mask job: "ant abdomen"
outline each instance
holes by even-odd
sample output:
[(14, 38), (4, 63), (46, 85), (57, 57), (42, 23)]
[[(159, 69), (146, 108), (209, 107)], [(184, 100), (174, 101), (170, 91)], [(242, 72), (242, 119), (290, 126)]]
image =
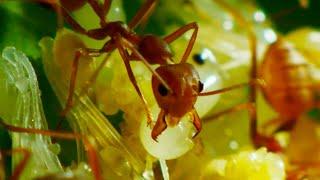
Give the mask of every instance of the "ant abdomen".
[(260, 78), (264, 80), (266, 84), (263, 88), (263, 93), (267, 100), (274, 108), (277, 112), (284, 116), (293, 118), (299, 115), (309, 109), (314, 105), (314, 96), (313, 91), (311, 87), (312, 83), (312, 76), (310, 70), (308, 69), (307, 62), (304, 56), (297, 51), (293, 45), (280, 39), (269, 47), (265, 55), (264, 61), (262, 62), (260, 70)]

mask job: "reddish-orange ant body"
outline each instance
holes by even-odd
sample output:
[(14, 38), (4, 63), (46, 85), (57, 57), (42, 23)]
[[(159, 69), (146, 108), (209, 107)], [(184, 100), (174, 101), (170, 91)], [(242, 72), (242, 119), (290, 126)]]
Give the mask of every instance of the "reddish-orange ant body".
[(248, 34), (250, 41), (251, 50), (253, 55), (251, 59), (251, 68), (250, 77), (252, 84), (249, 101), (250, 101), (249, 106), (236, 106), (217, 115), (219, 115), (245, 108), (249, 108), (251, 112), (250, 120), (250, 132), (253, 142), (256, 147), (265, 146), (272, 151), (280, 151), (283, 149), (273, 136), (262, 135), (259, 131), (258, 133), (256, 111), (252, 105), (254, 105), (256, 101), (256, 87), (259, 87), (262, 91), (263, 95), (267, 101), (279, 115), (279, 118), (271, 121), (264, 126), (266, 128), (271, 125), (277, 127), (273, 127), (276, 131), (290, 128), (298, 117), (316, 105), (315, 87), (311, 72), (308, 68), (308, 64), (304, 56), (291, 44), (280, 37), (277, 41), (270, 45), (263, 57), (261, 65), (257, 69), (257, 63), (256, 48), (257, 46), (255, 34), (250, 24), (235, 10), (223, 1), (217, 0), (213, 0), (230, 12), (233, 16), (244, 28), (248, 30)]
[[(61, 9), (62, 14), (66, 21), (70, 24), (74, 31), (94, 39), (99, 40), (110, 38), (101, 49), (90, 49), (86, 48), (80, 49), (75, 53), (71, 74), (69, 93), (66, 106), (61, 115), (66, 115), (73, 105), (73, 96), (75, 89), (75, 85), (79, 60), (81, 56), (99, 56), (103, 53), (109, 53), (105, 59), (93, 74), (89, 81), (79, 94), (85, 93), (90, 85), (94, 82), (98, 74), (106, 62), (111, 51), (117, 48), (123, 60), (130, 80), (142, 101), (148, 116), (148, 125), (152, 122), (151, 114), (146, 101), (138, 86), (130, 65), (130, 61), (137, 60), (142, 61), (148, 68), (153, 73), (152, 82), (153, 91), (157, 102), (161, 109), (156, 123), (152, 131), (152, 137), (155, 141), (159, 134), (166, 129), (167, 124), (174, 125), (178, 123), (182, 116), (190, 112), (192, 116), (193, 123), (198, 133), (201, 129), (200, 119), (193, 106), (196, 102), (197, 96), (217, 94), (231, 89), (241, 87), (248, 84), (242, 84), (221, 90), (204, 93), (200, 93), (203, 85), (199, 80), (199, 76), (194, 67), (186, 62), (195, 42), (198, 30), (198, 26), (195, 22), (187, 24), (164, 38), (161, 38), (155, 35), (138, 35), (132, 30), (149, 16), (157, 1), (155, 0), (149, 0), (145, 2), (131, 21), (127, 24), (121, 21), (107, 22), (105, 17), (109, 10), (111, 2), (110, 0), (105, 0), (102, 5), (95, 0), (87, 0), (89, 4), (100, 19), (100, 28), (90, 30), (86, 30), (74, 20), (66, 11), (62, 6)], [(192, 36), (184, 53), (179, 63), (173, 64), (172, 58), (173, 56), (168, 45), (189, 30), (193, 30)], [(154, 71), (149, 64), (159, 64), (160, 66)]]

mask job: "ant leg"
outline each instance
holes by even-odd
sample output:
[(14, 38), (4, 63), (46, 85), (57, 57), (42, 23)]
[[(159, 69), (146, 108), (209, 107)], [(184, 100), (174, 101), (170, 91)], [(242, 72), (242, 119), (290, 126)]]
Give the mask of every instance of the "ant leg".
[(71, 27), (75, 32), (82, 34), (94, 39), (99, 40), (104, 39), (107, 35), (102, 28), (93, 29), (89, 30), (87, 30), (80, 25), (77, 21), (75, 21), (63, 7), (57, 8), (59, 7), (56, 7), (62, 15), (66, 21)]
[[(245, 29), (247, 30), (249, 43), (250, 48), (251, 52), (251, 67), (250, 76), (252, 80), (257, 79), (257, 41), (254, 30), (252, 26), (236, 9), (232, 7), (224, 1), (222, 0), (212, 0), (220, 6), (228, 11), (239, 24), (241, 26)], [(256, 96), (256, 89), (252, 87), (250, 91), (249, 101), (253, 103), (255, 102)]]
[(75, 21), (63, 7), (62, 7), (60, 8), (59, 8), (61, 13), (62, 13), (63, 16), (66, 21), (72, 28), (75, 32), (85, 35), (87, 35), (87, 30), (82, 27), (79, 23)]
[(264, 146), (270, 151), (275, 152), (279, 152), (283, 151), (283, 149), (282, 147), (276, 139), (272, 136), (267, 136), (263, 134), (262, 134), (258, 131), (257, 122), (257, 118), (256, 111), (253, 111), (255, 112), (251, 114), (250, 119), (250, 135), (254, 145), (257, 148)]
[[(298, 166), (292, 169), (286, 171), (287, 177), (286, 179), (289, 180), (297, 180), (308, 179), (312, 179), (312, 177), (319, 177), (319, 173), (318, 171), (320, 167), (320, 164), (318, 163), (309, 163), (293, 162), (289, 162), (291, 163), (295, 166)], [(309, 177), (309, 173), (311, 173), (312, 174), (311, 177)], [(312, 173), (317, 173), (315, 174)], [(315, 175), (317, 176), (314, 176)]]
[(277, 118), (271, 120), (263, 124), (261, 128), (258, 130), (264, 134), (272, 134), (277, 132), (281, 130), (288, 130), (293, 128), (291, 127), (295, 124), (295, 120), (294, 120), (290, 118), (281, 117), (277, 117)]
[(103, 17), (105, 17), (109, 11), (111, 6), (111, 0), (104, 0), (103, 6), (102, 9), (102, 13)]
[(62, 139), (77, 140), (82, 140), (86, 150), (89, 163), (92, 170), (94, 176), (96, 180), (100, 180), (102, 179), (99, 167), (99, 164), (98, 155), (94, 147), (90, 142), (87, 137), (80, 134), (75, 133), (61, 132), (46, 130), (37, 129), (31, 128), (24, 128), (10, 125), (6, 123), (1, 119), (0, 122), (0, 126), (2, 126), (6, 129), (12, 132), (26, 133), (33, 134), (40, 134), (45, 136), (49, 136)]
[(213, 115), (203, 118), (204, 121), (207, 122), (214, 120), (224, 115), (243, 110), (247, 110), (249, 111), (250, 119), (250, 136), (256, 148), (257, 147), (266, 146), (268, 150), (272, 151), (273, 152), (277, 152), (282, 151), (282, 147), (281, 146), (274, 137), (265, 136), (258, 132), (257, 127), (256, 109), (254, 103), (249, 102), (249, 103), (240, 104), (233, 107), (217, 113)]
[(104, 67), (107, 62), (107, 61), (110, 57), (112, 52), (114, 51), (112, 49), (111, 51), (107, 53), (107, 54), (103, 60), (97, 68), (93, 73), (89, 79), (82, 88), (79, 94), (79, 98), (80, 97), (87, 93), (87, 92), (89, 88), (96, 80), (99, 74)]
[(197, 132), (193, 135), (193, 139), (194, 138), (198, 135), (202, 128), (202, 124), (199, 116), (196, 110), (193, 108), (191, 112), (192, 117), (193, 121), (193, 124), (196, 129)]
[[(101, 9), (105, 7), (104, 6), (103, 4), (103, 7), (101, 7), (100, 3), (96, 0), (88, 0), (89, 5), (91, 6), (94, 11), (98, 16), (100, 20), (100, 25), (102, 26), (106, 25), (105, 15), (107, 15), (104, 13), (104, 9)], [(105, 0), (105, 3), (104, 4), (107, 2)]]
[[(65, 107), (61, 113), (62, 118), (63, 117), (70, 111), (73, 106), (73, 96), (75, 92), (76, 79), (78, 71), (80, 57), (82, 56), (86, 56), (95, 57), (100, 56), (100, 50), (92, 49), (80, 48), (82, 49), (77, 50), (75, 54), (75, 58), (74, 58), (72, 66), (70, 79), (69, 86), (69, 90)], [(61, 123), (61, 119), (60, 121), (58, 127)]]
[(151, 125), (152, 121), (152, 115), (147, 103), (147, 102), (142, 93), (137, 83), (131, 67), (128, 52), (124, 49), (124, 45), (122, 43), (121, 45), (121, 40), (116, 42), (118, 43), (117, 44), (119, 52), (125, 64), (125, 65), (129, 78), (135, 89), (142, 101), (145, 109), (147, 113), (147, 124), (150, 125)]
[(88, 2), (94, 11), (98, 16), (100, 19), (100, 24), (101, 26), (106, 25), (106, 20), (105, 20), (107, 13), (108, 13), (111, 6), (111, 0), (104, 0), (104, 3), (102, 5), (96, 0), (88, 0)]
[(155, 125), (152, 130), (151, 135), (152, 139), (156, 141), (157, 143), (157, 137), (167, 128), (167, 124), (165, 120), (165, 116), (166, 114), (164, 110), (161, 110), (159, 114)]
[[(257, 41), (252, 25), (246, 21), (246, 19), (235, 9), (222, 0), (214, 0), (214, 3), (215, 2), (223, 8), (227, 10), (242, 27), (247, 30), (250, 47), (252, 55), (251, 56), (251, 68), (250, 77), (252, 81), (256, 80), (257, 78)], [(281, 151), (282, 149), (278, 142), (275, 139), (271, 137), (267, 137), (258, 133), (257, 128), (257, 121), (256, 112), (254, 112), (250, 117), (250, 132), (252, 140), (256, 147), (260, 147), (261, 146), (266, 145), (269, 150), (274, 151)], [(255, 104), (256, 100), (256, 89), (253, 83), (251, 86), (249, 98), (249, 102), (253, 104)]]
[(1, 151), (0, 150), (1, 154), (11, 155), (15, 153), (21, 153), (23, 154), (23, 158), (15, 168), (10, 179), (14, 180), (18, 180), (27, 163), (31, 156), (31, 154), (27, 149), (21, 148), (15, 148), (17, 149)]
[(133, 29), (139, 25), (139, 24), (144, 23), (145, 23), (153, 11), (158, 0), (146, 0), (146, 1), (138, 11), (134, 17), (132, 18), (128, 24), (129, 29)]
[(188, 45), (181, 59), (180, 63), (182, 63), (186, 62), (188, 57), (191, 52), (195, 42), (197, 36), (198, 30), (198, 26), (196, 22), (192, 22), (180, 28), (174, 32), (164, 38), (164, 42), (165, 40), (168, 44), (175, 40), (183, 34), (192, 29), (193, 29), (193, 32), (190, 40), (189, 41)]

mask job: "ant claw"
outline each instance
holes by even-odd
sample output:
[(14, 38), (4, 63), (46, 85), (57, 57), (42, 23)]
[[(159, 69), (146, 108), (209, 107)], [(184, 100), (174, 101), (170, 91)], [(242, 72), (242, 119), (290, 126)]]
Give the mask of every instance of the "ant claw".
[(158, 143), (157, 137), (152, 137), (153, 140)]
[(282, 152), (283, 150), (282, 146), (279, 143), (275, 138), (271, 137), (269, 137), (261, 135), (257, 135), (254, 139), (254, 144), (259, 147), (264, 146), (269, 150), (267, 151), (276, 152)]
[(201, 131), (196, 130), (198, 131), (194, 133), (192, 137), (193, 139), (197, 137), (200, 132)]

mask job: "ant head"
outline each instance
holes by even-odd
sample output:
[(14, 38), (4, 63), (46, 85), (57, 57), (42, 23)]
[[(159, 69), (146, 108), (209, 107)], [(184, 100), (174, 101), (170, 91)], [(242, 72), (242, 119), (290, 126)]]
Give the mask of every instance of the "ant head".
[(167, 113), (174, 117), (181, 117), (187, 113), (191, 111), (197, 99), (197, 95), (202, 91), (203, 85), (200, 81), (199, 74), (191, 64), (185, 63), (176, 64), (164, 65), (157, 68), (156, 71), (159, 74), (172, 90), (171, 92), (161, 83), (157, 77), (153, 75), (152, 80), (152, 86), (155, 97), (159, 107)]
[(167, 60), (170, 59), (171, 59), (172, 55), (171, 49), (169, 47), (168, 43), (165, 42), (162, 38), (152, 35), (146, 35), (144, 36), (143, 36), (139, 44), (138, 50), (143, 56), (150, 64), (167, 64)]

